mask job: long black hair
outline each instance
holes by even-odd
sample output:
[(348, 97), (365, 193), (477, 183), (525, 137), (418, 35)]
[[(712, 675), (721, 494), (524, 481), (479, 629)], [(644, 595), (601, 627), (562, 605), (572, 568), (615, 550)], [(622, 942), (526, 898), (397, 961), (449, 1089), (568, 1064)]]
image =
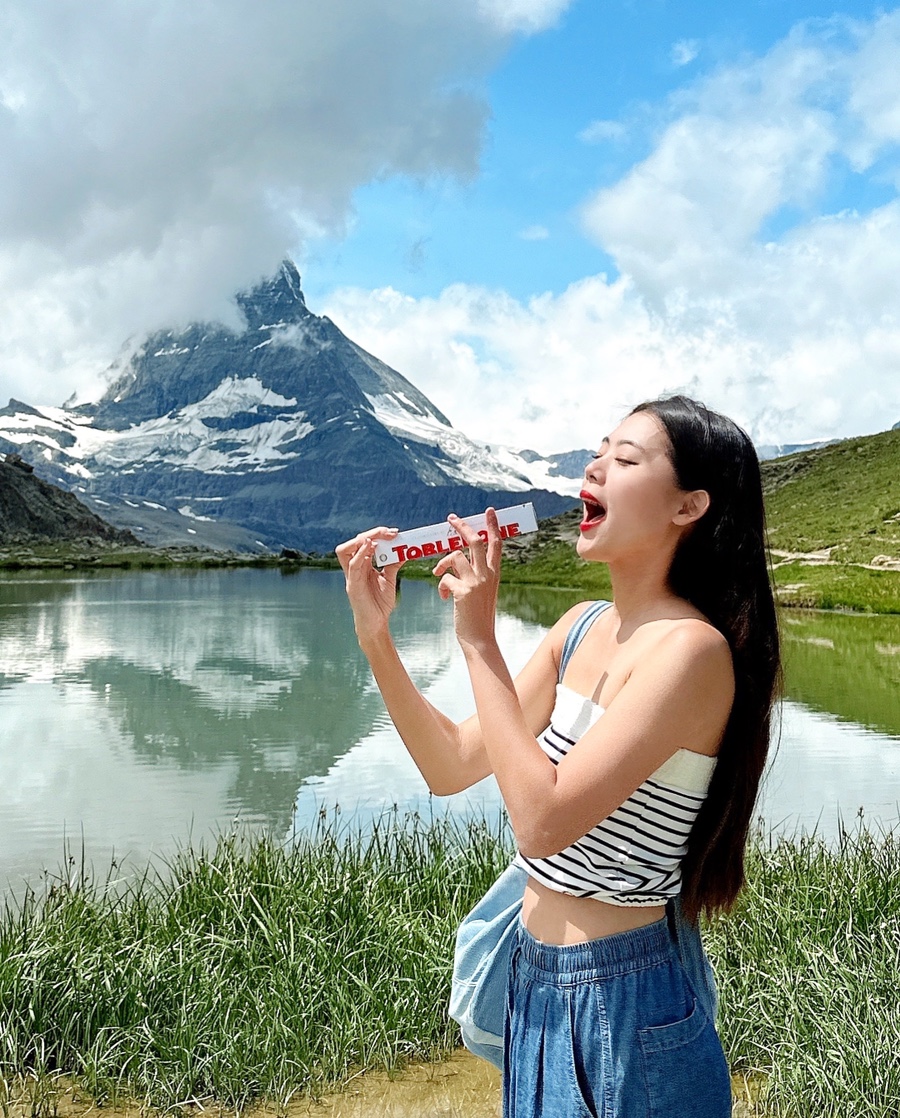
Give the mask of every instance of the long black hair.
[(677, 485), (684, 490), (706, 490), (711, 498), (708, 510), (680, 540), (668, 575), (672, 591), (695, 606), (726, 638), (731, 650), (735, 679), (735, 696), (708, 794), (692, 829), (682, 872), (682, 903), (687, 917), (731, 908), (744, 882), (744, 851), (771, 737), (773, 705), (780, 685), (780, 644), (766, 542), (765, 518), (759, 461), (751, 440), (736, 423), (686, 396), (677, 395), (640, 404), (632, 412), (647, 412), (656, 418), (667, 434)]

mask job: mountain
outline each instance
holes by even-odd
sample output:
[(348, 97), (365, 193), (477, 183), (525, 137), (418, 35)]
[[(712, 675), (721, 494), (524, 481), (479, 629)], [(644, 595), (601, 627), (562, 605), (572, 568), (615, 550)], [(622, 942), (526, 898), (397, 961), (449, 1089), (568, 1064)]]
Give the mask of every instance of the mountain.
[(820, 440), (800, 443), (782, 444), (761, 444), (756, 446), (757, 455), (761, 461), (769, 460), (807, 451), (815, 450), (826, 446), (833, 445), (837, 440)]
[(539, 517), (570, 507), (578, 486), (553, 459), (497, 449), (467, 438), (408, 380), (350, 340), (327, 317), (314, 315), (306, 306), (296, 266), (285, 260), (277, 275), (236, 297), (245, 325), (240, 331), (210, 322), (152, 334), (116, 368), (109, 389), (95, 402), (58, 408), (33, 406), (13, 400), (0, 413), (0, 451), (20, 453), (47, 480), (71, 490), (105, 518), (154, 544), (184, 542), (249, 549), (289, 547), (323, 551), (364, 527), (382, 522), (407, 527), (443, 519), (450, 510), (471, 513), (487, 505), (533, 501)]
[(116, 529), (97, 516), (73, 495), (38, 478), (30, 465), (14, 454), (7, 454), (5, 461), (0, 461), (0, 545), (68, 540), (138, 545), (138, 541), (129, 532)]

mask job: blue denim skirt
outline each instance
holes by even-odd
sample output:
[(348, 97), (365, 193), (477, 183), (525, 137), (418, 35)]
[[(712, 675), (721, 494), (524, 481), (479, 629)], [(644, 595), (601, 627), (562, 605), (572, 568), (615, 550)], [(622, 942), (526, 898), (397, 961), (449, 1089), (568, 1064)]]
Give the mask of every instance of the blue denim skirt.
[(510, 962), (504, 1056), (503, 1118), (731, 1118), (732, 1101), (727, 1063), (712, 1020), (682, 964), (665, 918), (644, 927), (566, 947), (540, 943), (520, 923)]

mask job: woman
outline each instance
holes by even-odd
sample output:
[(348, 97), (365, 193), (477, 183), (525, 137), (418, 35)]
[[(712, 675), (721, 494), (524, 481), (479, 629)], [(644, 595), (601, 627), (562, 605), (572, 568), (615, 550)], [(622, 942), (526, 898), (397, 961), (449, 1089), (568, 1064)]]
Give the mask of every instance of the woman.
[[(493, 635), (502, 542), (490, 509), (486, 544), (454, 515), (448, 519), (469, 547), (442, 558), (435, 567), (440, 597), (454, 601), (455, 627), (471, 678), (477, 714), (457, 725), (419, 695), (397, 656), (388, 631), (398, 567), (374, 568), (372, 540), (392, 533), (383, 527), (364, 532), (338, 548), (358, 636), (396, 727), (434, 794), (457, 793), (493, 771), (505, 803), (527, 876), (518, 939), (511, 960), (503, 1092), (506, 1118), (565, 1118), (600, 1114), (608, 1118), (726, 1118), (731, 1112), (729, 1076), (707, 1004), (682, 964), (665, 915), (677, 895), (688, 920), (731, 907), (744, 881), (744, 845), (768, 747), (771, 711), (779, 670), (777, 627), (767, 565), (759, 465), (750, 440), (732, 421), (683, 396), (640, 404), (603, 442), (585, 472), (578, 556), (608, 564), (613, 590), (612, 605), (579, 604), (557, 621), (515, 681), (510, 676)], [(589, 625), (557, 682), (565, 637), (585, 612)]]

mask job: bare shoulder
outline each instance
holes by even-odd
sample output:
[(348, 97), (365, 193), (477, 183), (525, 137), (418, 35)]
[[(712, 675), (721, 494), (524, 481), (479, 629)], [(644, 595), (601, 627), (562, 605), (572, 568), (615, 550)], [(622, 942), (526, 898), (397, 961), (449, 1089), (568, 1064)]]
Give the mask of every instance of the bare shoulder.
[(596, 605), (596, 601), (586, 600), (577, 603), (566, 611), (551, 628), (548, 635), (561, 647), (568, 633), (582, 615), (590, 608)]
[(653, 650), (656, 667), (665, 666), (666, 670), (676, 676), (689, 675), (700, 689), (715, 684), (728, 690), (733, 687), (734, 673), (731, 649), (725, 636), (704, 618), (686, 617), (670, 621), (659, 634)]
[(566, 635), (572, 627), (585, 612), (591, 607), (597, 604), (595, 601), (587, 600), (576, 603), (566, 611), (553, 626), (549, 633), (555, 636), (560, 636), (564, 639)]
[(579, 619), (589, 608), (597, 603), (591, 600), (585, 600), (577, 603), (566, 611), (557, 621), (549, 631), (545, 639), (546, 644), (552, 651), (553, 659), (558, 667), (567, 635)]
[(660, 638), (660, 642), (670, 654), (683, 654), (701, 656), (717, 656), (731, 662), (731, 651), (726, 637), (707, 620), (697, 617), (685, 617), (671, 621)]

